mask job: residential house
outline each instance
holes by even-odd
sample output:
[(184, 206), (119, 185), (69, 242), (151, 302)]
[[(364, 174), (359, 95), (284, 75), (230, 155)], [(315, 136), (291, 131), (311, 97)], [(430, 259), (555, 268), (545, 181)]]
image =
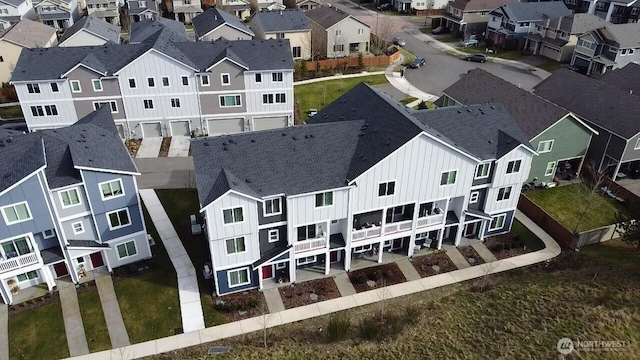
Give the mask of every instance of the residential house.
[(158, 8), (157, 4), (155, 0), (127, 0), (128, 12), (131, 24), (137, 22), (144, 20), (150, 20), (156, 18), (158, 14)]
[(455, 34), (461, 37), (466, 38), (472, 35), (476, 35), (481, 36), (485, 35), (489, 18), (489, 13), (503, 5), (517, 2), (517, 0), (453, 0), (447, 6), (446, 11), (442, 14), (441, 25), (447, 27)]
[(619, 89), (627, 91), (631, 94), (640, 95), (640, 65), (634, 63), (630, 63), (619, 69), (606, 72), (605, 74), (598, 78), (600, 81)]
[(365, 23), (335, 7), (320, 7), (305, 12), (310, 21), (312, 29), (313, 53), (318, 52), (313, 56), (322, 56), (328, 58), (337, 58), (346, 57), (356, 53), (365, 53), (368, 51), (370, 42), (370, 27)]
[(510, 231), (521, 187), (534, 152), (522, 133), (499, 107), (487, 105), (441, 109), (415, 112), (365, 84), (360, 84), (308, 120), (307, 125), (284, 129), (196, 140), (192, 142), (197, 188), (211, 253), (216, 294), (221, 295), (253, 288), (271, 288), (279, 282), (295, 282), (309, 276), (309, 269), (329, 275), (332, 270), (350, 270), (352, 262), (366, 258), (380, 263), (389, 251), (410, 257), (422, 249), (441, 248), (443, 243), (459, 246), (463, 237), (480, 239)]
[(193, 19), (193, 25), (196, 37), (196, 41), (210, 41), (222, 38), (229, 40), (250, 40), (254, 37), (254, 33), (250, 30), (240, 18), (232, 15), (225, 11), (213, 7), (208, 9)]
[(571, 61), (571, 65), (580, 69), (580, 71), (588, 75), (596, 75), (603, 74), (608, 70), (621, 68), (630, 63), (640, 61), (640, 23), (633, 23), (631, 24), (608, 24), (579, 36)]
[(533, 89), (536, 94), (574, 113), (599, 133), (593, 136), (585, 158), (587, 163), (615, 179), (622, 173), (640, 169), (640, 120), (636, 114), (640, 114), (640, 102), (638, 97), (627, 90), (612, 86), (606, 83), (577, 73), (566, 69), (560, 69), (544, 80)]
[(35, 20), (36, 16), (32, 1), (30, 0), (0, 0), (0, 30), (6, 29), (23, 19)]
[(486, 38), (491, 40), (493, 45), (514, 50), (524, 48), (525, 36), (533, 31), (538, 24), (546, 23), (550, 19), (567, 16), (571, 15), (571, 11), (560, 1), (548, 1), (544, 2), (523, 2), (511, 3), (503, 5), (491, 11), (489, 15)]
[[(67, 275), (76, 283), (94, 269), (106, 268), (109, 272), (114, 268), (151, 257), (135, 176), (140, 175), (118, 135), (108, 107), (102, 107), (68, 127), (21, 135), (0, 133), (0, 142), (4, 155), (0, 159), (0, 213), (0, 294), (4, 303), (11, 304), (18, 290), (45, 283), (50, 291), (55, 287), (55, 279)], [(38, 106), (37, 112), (48, 113), (57, 112), (56, 104), (44, 107)]]
[(576, 13), (586, 13), (595, 15), (603, 19), (608, 22), (615, 24), (633, 23), (637, 22), (640, 17), (640, 3), (635, 0), (564, 0), (565, 4), (573, 11)]
[(33, 21), (24, 19), (19, 22), (11, 26), (0, 35), (0, 83), (5, 83), (9, 81), (12, 73), (17, 63), (19, 57), (23, 49), (40, 48), (45, 48), (55, 46), (57, 42), (56, 30), (49, 26)]
[(120, 44), (120, 26), (115, 26), (91, 15), (81, 19), (68, 29), (67, 29), (59, 40), (59, 46), (65, 47), (80, 46), (99, 46), (107, 43)]
[(303, 10), (297, 9), (288, 9), (290, 10), (261, 11), (254, 13), (251, 18), (250, 25), (255, 34), (257, 39), (288, 39), (291, 45), (292, 54), (294, 59), (307, 59), (311, 58), (311, 43), (312, 39), (311, 34), (311, 26), (308, 19)]
[[(51, 48), (25, 51), (19, 59), (12, 77), (25, 117), (28, 128), (32, 131), (69, 125), (105, 103), (110, 105), (120, 135), (124, 138), (206, 135), (214, 135), (284, 127), (293, 125), (293, 62), (288, 40), (250, 40), (202, 42), (188, 42), (165, 27), (138, 43), (120, 44), (108, 44), (98, 47)], [(57, 113), (40, 113), (33, 108), (57, 105)]]
[(264, 10), (284, 10), (285, 8), (281, 0), (271, 1), (269, 0), (265, 1), (243, 0), (222, 0), (218, 5), (225, 11), (243, 20), (248, 19), (253, 12)]
[(533, 55), (540, 55), (559, 62), (570, 62), (579, 36), (599, 27), (603, 26), (606, 22), (597, 16), (589, 14), (574, 14), (574, 15), (552, 18), (548, 18), (540, 22), (535, 24), (534, 30), (526, 36), (525, 49), (529, 50)]
[(522, 130), (538, 154), (531, 162), (531, 167), (527, 181), (544, 184), (553, 182), (554, 178), (566, 179), (573, 178), (580, 173), (585, 155), (593, 134), (598, 135), (597, 131), (571, 112), (536, 95), (524, 90), (481, 69), (476, 68), (463, 75), (461, 79), (443, 91), (443, 98), (436, 101), (444, 106), (454, 106), (500, 102), (505, 110)]
[(87, 0), (86, 9), (88, 15), (93, 16), (97, 18), (115, 26), (120, 26), (120, 9), (121, 5), (120, 0)]
[(317, 0), (295, 0), (295, 7), (304, 11), (309, 10), (311, 10), (322, 6), (322, 5), (321, 1)]
[(173, 13), (176, 20), (186, 24), (192, 24), (192, 19), (203, 12), (201, 2), (200, 0), (173, 0)]
[(395, 10), (399, 12), (410, 13), (418, 15), (436, 14), (439, 13), (446, 8), (449, 1), (445, 0), (392, 0), (391, 2)]
[(159, 17), (151, 19), (146, 19), (132, 24), (129, 33), (129, 44), (141, 43), (151, 38), (155, 39), (156, 36), (161, 36), (170, 41), (186, 42), (191, 41), (188, 36), (184, 24), (178, 21), (162, 17)]
[(81, 16), (77, 1), (75, 0), (43, 0), (34, 4), (34, 6), (38, 20), (46, 25), (62, 30), (71, 27)]

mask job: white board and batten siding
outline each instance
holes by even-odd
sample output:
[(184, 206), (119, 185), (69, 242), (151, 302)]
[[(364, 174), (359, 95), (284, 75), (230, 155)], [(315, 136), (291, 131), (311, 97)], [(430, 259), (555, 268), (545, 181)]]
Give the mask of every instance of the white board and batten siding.
[(99, 46), (103, 45), (108, 41), (103, 38), (96, 36), (85, 31), (79, 31), (67, 39), (61, 44), (58, 46), (63, 47), (90, 46)]
[[(289, 70), (275, 71), (283, 73), (283, 82), (272, 82), (272, 71), (259, 72), (263, 81), (259, 82), (254, 81), (256, 72), (248, 71), (244, 73), (244, 78), (246, 97), (247, 112), (252, 114), (254, 113), (267, 114), (271, 112), (284, 112), (293, 113), (293, 71)], [(263, 104), (263, 94), (270, 94), (274, 94), (274, 104)], [(275, 103), (275, 93), (285, 93), (286, 103)]]
[[(27, 83), (16, 83), (15, 88), (27, 125), (30, 130), (48, 129), (65, 126), (75, 123), (78, 119), (71, 95), (71, 91), (68, 82), (57, 82), (59, 92), (53, 92), (51, 86), (51, 82), (39, 82), (35, 81), (31, 84), (38, 84), (40, 89), (40, 93), (29, 93), (27, 87)], [(42, 106), (44, 111), (44, 105), (55, 105), (58, 113), (58, 116), (42, 116), (35, 117), (32, 115), (31, 106)]]
[(315, 207), (315, 201), (316, 193), (302, 196), (289, 197), (288, 207), (287, 211), (291, 214), (292, 221), (294, 227), (331, 220), (342, 219), (348, 217), (348, 189), (343, 189), (339, 190), (333, 190), (333, 205), (321, 207)]
[[(207, 206), (205, 210), (206, 219), (208, 226), (211, 251), (216, 269), (254, 261), (260, 257), (258, 233), (258, 223), (257, 206), (256, 201), (234, 193), (228, 193)], [(245, 245), (246, 251), (240, 254), (230, 255), (226, 255), (226, 239), (236, 238), (242, 236), (245, 238)], [(223, 210), (242, 206), (244, 222), (225, 225), (223, 219)]]
[[(527, 180), (532, 159), (531, 152), (519, 146), (498, 160), (495, 167), (493, 181), (490, 189), (488, 188), (485, 206), (485, 212), (489, 214), (494, 214), (506, 210), (514, 209), (517, 205), (522, 184)], [(499, 189), (507, 186), (512, 186), (510, 198), (507, 200), (497, 201)], [(507, 168), (509, 161), (522, 160), (518, 173), (506, 174)]]
[[(452, 149), (425, 136), (421, 135), (409, 142), (356, 179), (357, 186), (353, 191), (353, 210), (355, 214), (388, 207), (412, 203), (418, 201), (423, 202), (451, 197), (468, 196), (472, 181), (475, 168), (477, 163), (472, 159)], [(378, 197), (379, 183), (389, 181), (395, 181), (395, 194), (390, 196)], [(457, 170), (456, 183), (451, 185), (440, 186), (442, 171)]]

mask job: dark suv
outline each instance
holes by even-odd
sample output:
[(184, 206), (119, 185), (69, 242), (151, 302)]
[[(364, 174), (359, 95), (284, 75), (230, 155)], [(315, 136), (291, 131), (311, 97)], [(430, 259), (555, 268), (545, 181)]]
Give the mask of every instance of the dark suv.
[(470, 61), (483, 63), (485, 62), (489, 60), (485, 54), (473, 54), (465, 57), (465, 60)]

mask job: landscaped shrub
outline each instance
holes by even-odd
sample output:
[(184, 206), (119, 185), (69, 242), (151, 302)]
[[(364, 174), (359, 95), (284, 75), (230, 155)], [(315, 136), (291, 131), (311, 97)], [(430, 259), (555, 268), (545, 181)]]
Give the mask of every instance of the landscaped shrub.
[(327, 336), (330, 342), (340, 341), (346, 337), (350, 325), (350, 321), (349, 317), (343, 314), (344, 315), (336, 315), (331, 317), (328, 324), (327, 329)]
[(374, 319), (370, 318), (364, 318), (360, 320), (359, 326), (360, 336), (365, 339), (370, 340), (377, 338), (380, 332), (380, 328)]
[(255, 299), (251, 299), (253, 300), (237, 303), (228, 304), (223, 300), (216, 300), (214, 304), (214, 308), (219, 311), (229, 313), (239, 311), (247, 311), (260, 305), (259, 301)]
[(391, 337), (396, 336), (400, 332), (401, 332), (405, 324), (401, 316), (400, 316), (394, 312), (389, 312), (385, 318), (385, 329)]
[(422, 309), (416, 305), (412, 304), (407, 306), (404, 309), (404, 321), (410, 324), (417, 324), (422, 313)]
[(367, 275), (363, 273), (359, 273), (355, 280), (357, 284), (365, 284), (368, 280)]
[(380, 270), (376, 270), (373, 275), (373, 280), (376, 281), (377, 281), (383, 278), (384, 276), (383, 272)]

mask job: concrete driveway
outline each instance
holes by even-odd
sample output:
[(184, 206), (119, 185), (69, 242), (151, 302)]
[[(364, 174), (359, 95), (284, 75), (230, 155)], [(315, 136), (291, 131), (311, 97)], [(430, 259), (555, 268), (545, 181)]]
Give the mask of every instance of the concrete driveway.
[(134, 161), (141, 175), (136, 178), (140, 189), (147, 189), (151, 188), (158, 189), (184, 188), (191, 187), (195, 187), (195, 179), (193, 157), (163, 157), (159, 158), (136, 158)]

